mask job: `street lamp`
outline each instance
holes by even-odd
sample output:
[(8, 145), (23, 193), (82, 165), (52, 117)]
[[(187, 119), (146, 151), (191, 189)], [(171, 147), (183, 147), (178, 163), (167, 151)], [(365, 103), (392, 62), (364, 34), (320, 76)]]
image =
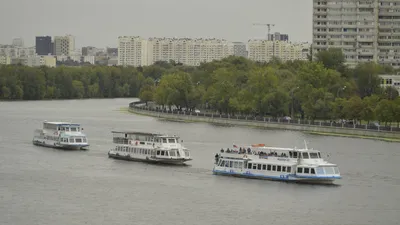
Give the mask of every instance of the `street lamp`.
[(339, 97), (340, 91), (344, 91), (346, 88), (346, 86), (342, 86), (344, 87), (338, 89), (337, 92), (337, 97)]
[(291, 107), (291, 119), (293, 119), (294, 111), (294, 100), (293, 93), (296, 89), (300, 88), (298, 86), (294, 88), (290, 91), (290, 93), (292, 102)]

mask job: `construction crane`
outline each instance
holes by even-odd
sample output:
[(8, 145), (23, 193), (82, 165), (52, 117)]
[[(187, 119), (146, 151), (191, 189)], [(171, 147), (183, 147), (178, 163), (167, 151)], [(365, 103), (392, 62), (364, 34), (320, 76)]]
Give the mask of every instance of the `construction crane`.
[(268, 30), (267, 35), (267, 40), (269, 40), (270, 33), (271, 29), (271, 26), (275, 26), (275, 24), (267, 24), (257, 23), (253, 23), (253, 26), (267, 26), (268, 29), (267, 32)]

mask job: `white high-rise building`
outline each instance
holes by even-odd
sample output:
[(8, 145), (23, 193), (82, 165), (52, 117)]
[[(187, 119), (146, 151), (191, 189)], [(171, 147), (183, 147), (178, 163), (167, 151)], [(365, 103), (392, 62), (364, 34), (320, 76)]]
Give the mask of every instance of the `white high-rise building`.
[(268, 62), (275, 57), (279, 59), (284, 62), (286, 61), (301, 60), (307, 60), (307, 55), (310, 49), (310, 45), (306, 43), (291, 43), (284, 41), (257, 40), (248, 40), (248, 58), (255, 61), (262, 62)]
[(149, 61), (152, 57), (148, 54), (152, 51), (149, 51), (149, 46), (148, 41), (138, 36), (119, 36), (118, 39), (118, 65), (129, 66), (144, 66), (149, 65)]
[(54, 39), (54, 51), (56, 56), (59, 56), (64, 55), (69, 56), (74, 55), (75, 49), (75, 37), (71, 35), (68, 35), (64, 36), (55, 36)]
[(363, 62), (376, 62), (396, 67), (400, 66), (400, 0), (313, 0), (313, 55), (321, 50), (325, 50), (329, 48), (337, 48), (342, 49), (348, 65), (353, 66)]

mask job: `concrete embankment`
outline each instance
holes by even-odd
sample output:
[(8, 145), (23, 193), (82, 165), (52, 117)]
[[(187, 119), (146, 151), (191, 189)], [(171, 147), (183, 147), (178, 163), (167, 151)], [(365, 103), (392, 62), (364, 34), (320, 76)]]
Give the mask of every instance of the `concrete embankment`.
[(392, 132), (362, 129), (357, 129), (342, 127), (335, 127), (311, 125), (298, 124), (288, 123), (279, 123), (267, 122), (251, 120), (240, 120), (227, 118), (213, 117), (206, 117), (194, 115), (174, 114), (151, 111), (141, 109), (134, 107), (130, 107), (129, 112), (143, 115), (166, 119), (176, 121), (203, 122), (228, 125), (241, 126), (257, 127), (261, 128), (280, 129), (292, 130), (301, 131), (312, 134), (325, 135), (329, 135), (347, 137), (353, 137), (373, 139), (388, 141), (400, 142), (400, 132)]

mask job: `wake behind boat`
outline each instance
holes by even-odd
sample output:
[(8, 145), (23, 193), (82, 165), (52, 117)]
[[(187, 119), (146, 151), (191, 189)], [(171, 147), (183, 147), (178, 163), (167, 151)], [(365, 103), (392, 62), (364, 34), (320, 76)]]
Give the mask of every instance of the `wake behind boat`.
[(214, 175), (227, 175), (247, 178), (264, 179), (282, 181), (323, 184), (332, 184), (337, 179), (342, 179), (337, 165), (325, 161), (321, 156), (320, 151), (307, 148), (307, 144), (305, 149), (268, 147), (262, 144), (258, 144), (243, 148), (238, 149), (236, 145), (233, 149), (224, 151), (222, 148), (220, 153), (215, 154), (215, 164), (213, 170)]
[(80, 124), (75, 123), (61, 122), (50, 122), (44, 121), (42, 129), (37, 129), (34, 133), (33, 144), (35, 145), (54, 148), (58, 148), (68, 150), (77, 150), (84, 149), (89, 146), (88, 141), (86, 135), (82, 132), (83, 128), (81, 128)]
[(134, 161), (140, 161), (152, 163), (183, 165), (188, 161), (192, 160), (190, 156), (190, 151), (179, 142), (179, 137), (175, 135), (167, 135), (151, 133), (133, 132), (113, 131), (113, 142), (116, 146), (108, 152), (109, 157), (119, 159)]

